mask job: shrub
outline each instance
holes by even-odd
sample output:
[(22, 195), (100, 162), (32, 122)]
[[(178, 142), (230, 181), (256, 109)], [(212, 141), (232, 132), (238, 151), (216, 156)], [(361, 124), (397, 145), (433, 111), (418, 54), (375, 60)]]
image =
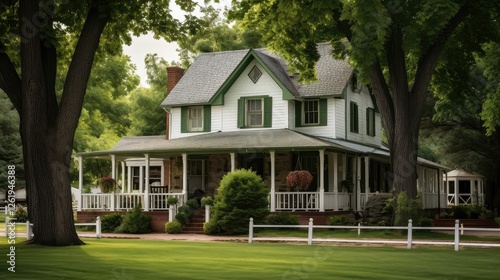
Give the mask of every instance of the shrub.
[(209, 196), (206, 196), (201, 199), (201, 205), (204, 206), (206, 205), (213, 206), (214, 202), (213, 198)]
[(298, 215), (294, 215), (286, 212), (276, 212), (268, 215), (265, 220), (266, 224), (271, 225), (299, 225), (299, 217)]
[(337, 216), (333, 216), (329, 217), (329, 219), (328, 224), (334, 226), (343, 226), (348, 225), (347, 215), (337, 215)]
[(200, 206), (200, 205), (197, 199), (195, 198), (191, 198), (193, 199), (189, 199), (186, 203), (187, 206), (194, 210), (194, 209), (198, 209)]
[(408, 224), (408, 220), (411, 219), (414, 221), (418, 221), (421, 216), (421, 202), (419, 198), (415, 199), (411, 199), (407, 196), (406, 192), (401, 192), (397, 197), (395, 209), (394, 226), (404, 226)]
[(463, 205), (452, 206), (453, 216), (453, 218), (456, 219), (466, 219), (470, 217), (470, 210), (467, 206)]
[(131, 233), (135, 234), (144, 233), (150, 232), (151, 224), (151, 217), (146, 215), (142, 211), (139, 203), (132, 211), (128, 211), (126, 214), (122, 224), (118, 227), (116, 231), (120, 233)]
[(206, 223), (204, 223), (203, 228), (205, 234), (211, 235), (215, 235), (219, 233), (220, 233), (220, 229), (216, 222), (214, 221), (210, 221)]
[(423, 217), (418, 220), (418, 226), (423, 227), (432, 227), (433, 225), (433, 219), (427, 217)]
[(176, 197), (170, 197), (168, 198), (167, 199), (167, 204), (170, 205), (175, 205), (173, 206), (177, 205), (179, 199)]
[(174, 220), (165, 224), (165, 231), (170, 234), (176, 234), (180, 233), (182, 229), (182, 225), (178, 220), (174, 219)]
[(15, 210), (14, 218), (16, 218), (16, 222), (19, 223), (28, 221), (28, 213), (21, 205), (17, 205), (16, 212)]
[(102, 232), (114, 232), (122, 223), (123, 219), (122, 215), (121, 215), (117, 213), (114, 213), (103, 216), (101, 220), (101, 228)]
[(495, 220), (498, 226), (500, 227), (500, 217), (495, 217)]
[(212, 220), (219, 226), (222, 233), (233, 234), (237, 234), (248, 233), (248, 220), (253, 217), (255, 223), (262, 223), (268, 214), (268, 197), (269, 191), (261, 177), (251, 170), (240, 169), (226, 174), (222, 179), (214, 203)]
[(190, 220), (194, 213), (194, 210), (190, 207), (187, 205), (183, 205), (178, 208), (178, 213), (183, 213), (187, 216), (188, 220), (189, 218)]
[(184, 226), (188, 225), (190, 220), (186, 213), (184, 212), (179, 211), (175, 216), (175, 219), (179, 221), (182, 226)]

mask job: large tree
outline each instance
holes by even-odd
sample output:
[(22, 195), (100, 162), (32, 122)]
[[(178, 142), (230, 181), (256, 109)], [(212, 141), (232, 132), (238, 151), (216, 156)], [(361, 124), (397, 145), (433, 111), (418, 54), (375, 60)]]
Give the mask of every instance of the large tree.
[[(22, 141), (29, 215), (34, 225), (34, 243), (48, 245), (69, 245), (82, 243), (75, 231), (72, 211), (69, 172), (74, 136), (78, 123), (94, 58), (99, 48), (105, 51), (113, 52), (113, 41), (131, 43), (131, 34), (138, 35), (152, 29), (156, 36), (172, 41), (200, 26), (200, 22), (188, 12), (183, 21), (173, 18), (169, 0), (151, 1), (142, 0), (116, 1), (83, 0), (79, 1), (51, 0), (7, 0), (0, 3), (0, 88), (6, 93), (20, 117), (20, 132)], [(71, 56), (71, 63), (62, 69), (57, 69), (58, 47), (64, 44), (68, 35), (78, 38)], [(191, 12), (195, 10), (197, 4), (193, 1), (175, 1), (184, 11)], [(62, 88), (56, 88), (57, 71), (64, 71), (66, 75)], [(60, 90), (60, 99), (56, 96)]]
[(230, 15), (234, 18), (244, 19), (247, 24), (263, 31), (265, 41), (269, 46), (287, 59), (294, 70), (299, 71), (303, 80), (313, 80), (315, 75), (314, 66), (318, 58), (316, 43), (328, 41), (334, 45), (334, 55), (339, 58), (348, 57), (349, 61), (360, 73), (361, 78), (370, 85), (382, 118), (382, 124), (388, 139), (394, 187), (397, 192), (405, 191), (410, 198), (415, 198), (417, 194), (416, 182), (417, 176), (416, 172), (419, 126), (436, 66), (445, 50), (454, 58), (458, 65), (468, 66), (472, 63), (471, 51), (479, 51), (482, 43), (499, 40), (499, 24), (500, 2), (483, 0), (424, 0), (420, 1), (376, 0), (316, 0), (312, 1), (292, 0), (242, 0), (233, 2), (233, 9)]

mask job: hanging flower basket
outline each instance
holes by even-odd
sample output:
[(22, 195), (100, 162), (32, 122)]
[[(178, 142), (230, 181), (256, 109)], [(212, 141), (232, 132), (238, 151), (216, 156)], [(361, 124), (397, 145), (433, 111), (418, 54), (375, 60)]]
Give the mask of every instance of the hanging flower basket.
[(300, 190), (304, 190), (308, 188), (313, 179), (313, 177), (309, 171), (305, 170), (294, 170), (296, 171), (292, 171), (287, 175), (286, 180), (289, 185), (294, 189)]
[(98, 185), (102, 193), (110, 193), (114, 191), (120, 187), (114, 179), (110, 177), (103, 177), (98, 179)]

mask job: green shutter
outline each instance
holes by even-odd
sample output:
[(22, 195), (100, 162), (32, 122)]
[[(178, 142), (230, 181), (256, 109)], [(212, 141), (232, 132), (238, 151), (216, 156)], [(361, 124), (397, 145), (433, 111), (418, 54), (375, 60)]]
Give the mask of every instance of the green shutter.
[(211, 106), (209, 105), (205, 105), (203, 108), (203, 131), (206, 132), (210, 132), (211, 130)]
[(264, 97), (264, 127), (272, 127), (272, 97)]
[(301, 127), (302, 125), (302, 104), (304, 103), (297, 101), (295, 101), (295, 126), (297, 127)]
[(354, 105), (354, 132), (359, 133), (359, 119), (358, 110), (358, 106), (355, 102)]
[(237, 121), (237, 127), (240, 128), (246, 127), (245, 126), (245, 100), (241, 98), (238, 100), (238, 104)]
[(358, 107), (356, 103), (352, 102), (350, 104), (350, 131), (356, 133), (358, 133)]
[(325, 99), (320, 99), (319, 102), (319, 125), (322, 126), (326, 126), (327, 124), (327, 113), (328, 109), (327, 102), (329, 100)]
[(188, 131), (188, 111), (189, 111), (188, 107), (184, 106), (186, 107), (181, 107), (181, 133), (187, 133)]

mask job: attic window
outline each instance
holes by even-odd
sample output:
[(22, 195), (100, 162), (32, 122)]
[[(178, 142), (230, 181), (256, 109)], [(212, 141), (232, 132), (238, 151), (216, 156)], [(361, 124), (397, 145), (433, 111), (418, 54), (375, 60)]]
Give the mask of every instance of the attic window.
[(255, 84), (259, 79), (262, 75), (262, 73), (258, 67), (256, 66), (254, 66), (251, 71), (250, 71), (248, 75), (249, 77), (253, 82)]

